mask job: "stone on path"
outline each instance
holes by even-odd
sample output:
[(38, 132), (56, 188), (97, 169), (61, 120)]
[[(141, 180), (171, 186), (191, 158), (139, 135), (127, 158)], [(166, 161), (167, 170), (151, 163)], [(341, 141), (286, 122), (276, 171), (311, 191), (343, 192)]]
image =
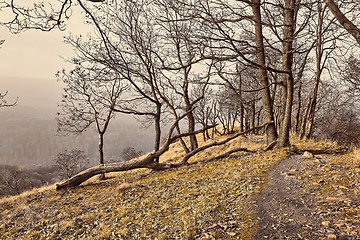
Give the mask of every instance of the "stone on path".
[(306, 159), (309, 159), (314, 157), (314, 155), (310, 152), (306, 151), (303, 153), (303, 157)]

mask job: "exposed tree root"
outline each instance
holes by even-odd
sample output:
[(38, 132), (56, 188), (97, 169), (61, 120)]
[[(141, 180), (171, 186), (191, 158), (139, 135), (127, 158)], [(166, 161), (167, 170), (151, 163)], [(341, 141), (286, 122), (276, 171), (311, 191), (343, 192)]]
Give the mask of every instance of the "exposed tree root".
[(263, 150), (266, 151), (273, 150), (276, 145), (278, 142), (277, 140), (276, 140), (272, 142)]

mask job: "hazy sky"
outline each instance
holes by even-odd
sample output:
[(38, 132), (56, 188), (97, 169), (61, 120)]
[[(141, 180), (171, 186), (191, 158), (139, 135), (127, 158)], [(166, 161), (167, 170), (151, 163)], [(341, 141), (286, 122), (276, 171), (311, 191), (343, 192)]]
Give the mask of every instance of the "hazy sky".
[(56, 71), (64, 65), (64, 60), (59, 57), (60, 55), (69, 56), (71, 53), (71, 49), (62, 42), (62, 36), (66, 34), (65, 32), (61, 32), (57, 30), (50, 32), (29, 31), (14, 35), (8, 32), (6, 28), (0, 28), (0, 37), (6, 40), (0, 51), (0, 74), (3, 76), (24, 77), (31, 78), (46, 78), (44, 79), (54, 78)]
[(73, 51), (71, 47), (63, 42), (63, 37), (68, 35), (70, 31), (79, 34), (83, 34), (89, 31), (84, 23), (80, 13), (75, 11), (71, 19), (67, 23), (67, 28), (64, 32), (57, 29), (50, 32), (44, 32), (37, 30), (30, 30), (17, 34), (11, 34), (5, 27), (0, 27), (0, 39), (4, 39), (5, 43), (1, 46), (0, 53), (0, 92), (9, 91), (8, 100), (19, 97), (19, 101), (18, 105), (34, 105), (33, 99), (37, 102), (47, 102), (47, 104), (57, 105), (55, 101), (61, 96), (61, 86), (56, 80), (55, 75), (57, 71), (69, 65), (61, 57), (67, 58), (73, 55)]

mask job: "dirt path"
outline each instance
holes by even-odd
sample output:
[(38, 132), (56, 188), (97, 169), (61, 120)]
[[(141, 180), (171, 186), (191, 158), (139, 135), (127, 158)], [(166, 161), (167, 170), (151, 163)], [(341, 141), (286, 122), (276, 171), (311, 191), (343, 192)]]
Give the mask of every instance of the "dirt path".
[(294, 155), (282, 161), (269, 175), (268, 181), (263, 191), (260, 196), (258, 203), (256, 207), (259, 227), (256, 239), (321, 239), (325, 237), (321, 224), (321, 220), (315, 215), (314, 210), (315, 199), (311, 194), (307, 193), (301, 180), (301, 173), (300, 169), (306, 164), (315, 164), (313, 159), (306, 159), (301, 155)]

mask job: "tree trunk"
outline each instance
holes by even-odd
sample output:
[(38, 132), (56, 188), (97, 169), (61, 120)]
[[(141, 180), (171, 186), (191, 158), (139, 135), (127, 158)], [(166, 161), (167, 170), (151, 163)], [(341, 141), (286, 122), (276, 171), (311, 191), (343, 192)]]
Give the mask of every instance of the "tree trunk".
[[(187, 112), (188, 128), (188, 132), (194, 132), (195, 130), (195, 118), (193, 113), (194, 112), (190, 110), (194, 107), (190, 100), (189, 93), (189, 74), (191, 69), (191, 65), (190, 67), (184, 67), (183, 70), (183, 84), (182, 88), (183, 92), (183, 98), (185, 105), (185, 111)], [(190, 140), (190, 149), (191, 151), (197, 148), (198, 147), (198, 143), (195, 135), (191, 135), (189, 136)], [(183, 66), (180, 55), (179, 56), (179, 60)]]
[(322, 35), (323, 27), (323, 11), (322, 6), (320, 1), (318, 1), (318, 19), (317, 24), (316, 55), (316, 74), (312, 91), (308, 98), (308, 102), (303, 119), (300, 136), (303, 140), (303, 138), (309, 139), (312, 134), (314, 121), (315, 117), (315, 113), (317, 101), (318, 89), (321, 80), (321, 76), (323, 69), (322, 64), (323, 52), (324, 54), (323, 47), (323, 39)]
[(285, 104), (284, 114), (282, 119), (282, 123), (279, 138), (279, 147), (286, 147), (290, 146), (290, 140), (289, 135), (290, 137), (291, 119), (292, 110), (293, 96), (293, 81), (292, 76), (287, 75), (285, 78), (286, 78), (286, 86), (285, 84), (286, 91), (286, 95), (285, 102), (282, 103)]
[[(190, 152), (190, 151), (184, 140), (181, 138), (179, 140), (183, 148), (186, 153)], [(178, 134), (181, 134), (181, 130), (179, 125), (177, 125), (176, 129)], [(203, 127), (205, 127), (204, 125)]]
[(244, 131), (244, 108), (243, 104), (241, 104), (240, 109), (240, 117), (239, 115), (240, 123), (239, 121), (240, 127), (240, 132)]
[[(194, 132), (195, 130), (195, 119), (192, 112), (190, 112), (187, 117), (188, 119), (188, 132)], [(198, 148), (198, 142), (196, 136), (197, 135), (190, 135), (190, 138), (191, 150), (193, 150), (197, 148)]]
[(302, 84), (301, 79), (299, 82), (299, 86), (297, 94), (297, 99), (298, 103), (296, 115), (295, 124), (295, 129), (296, 133), (299, 133), (300, 131), (300, 115), (302, 106), (301, 102), (301, 98)]
[[(250, 127), (253, 128), (255, 127), (256, 115), (256, 109), (255, 100), (251, 102), (251, 123)], [(256, 134), (255, 128), (254, 131), (251, 133)]]
[[(103, 152), (104, 144), (104, 132), (99, 132), (99, 143), (98, 147), (99, 155), (99, 159), (100, 165), (104, 165), (104, 150)], [(107, 177), (105, 177), (105, 173), (103, 173), (99, 175), (99, 180), (103, 180)]]
[[(166, 101), (169, 107), (170, 107), (173, 114), (176, 119), (178, 119), (178, 115), (174, 106), (170, 104), (170, 101), (166, 99)], [(186, 153), (190, 152), (190, 151), (185, 142), (181, 137), (179, 140), (183, 148)], [(177, 134), (181, 134), (181, 130), (178, 122), (176, 125), (176, 128)], [(203, 126), (204, 128), (207, 126)]]
[(311, 94), (308, 99), (308, 101), (303, 119), (301, 127), (300, 139), (308, 139), (311, 137), (313, 128), (313, 125), (315, 117), (315, 113), (317, 96), (317, 86), (314, 86), (313, 90)]
[(360, 29), (357, 27), (348, 19), (346, 17), (340, 10), (333, 0), (323, 0), (340, 24), (353, 36), (360, 46)]
[(313, 131), (313, 126), (314, 124), (317, 100), (317, 93), (314, 93), (315, 98), (312, 98), (309, 117), (307, 123), (305, 130), (305, 138), (309, 140), (312, 135)]
[(232, 119), (231, 128), (231, 133), (233, 133), (235, 128), (235, 125), (237, 117), (237, 113), (234, 113), (234, 115)]
[(295, 0), (285, 0), (284, 13), (284, 25), (283, 29), (284, 33), (283, 46), (283, 57), (282, 61), (283, 68), (287, 73), (283, 75), (283, 81), (285, 88), (283, 92), (285, 94), (283, 97), (284, 101), (282, 103), (284, 107), (284, 111), (282, 119), (281, 129), (279, 139), (279, 147), (285, 147), (290, 146), (290, 141), (289, 136), (291, 124), (291, 120), (293, 100), (293, 95), (294, 83), (292, 70), (293, 60), (293, 46), (295, 19)]
[[(161, 139), (161, 104), (158, 103), (156, 107), (155, 124), (154, 123), (155, 131), (155, 137), (154, 150), (155, 152), (159, 150), (160, 149)], [(159, 162), (159, 158), (155, 159), (156, 162)]]
[[(205, 141), (206, 143), (207, 138), (206, 137), (206, 131), (203, 131), (202, 134), (204, 143)], [(204, 126), (204, 125), (203, 124), (203, 126)]]
[[(194, 132), (195, 130), (195, 120), (194, 115), (192, 110), (191, 112), (192, 106), (189, 96), (188, 95), (188, 75), (185, 75), (186, 81), (184, 88), (183, 86), (184, 96), (183, 94), (185, 105), (185, 111), (189, 112), (188, 113), (187, 115), (188, 125), (188, 132)], [(195, 135), (191, 135), (189, 136), (190, 140), (190, 149), (191, 151), (197, 148), (198, 147), (198, 143)]]
[(255, 22), (255, 38), (257, 50), (256, 59), (258, 64), (263, 67), (258, 69), (258, 75), (260, 83), (262, 100), (264, 108), (264, 122), (271, 122), (266, 129), (266, 133), (267, 137), (270, 141), (275, 141), (278, 137), (278, 136), (274, 122), (273, 109), (272, 100), (270, 94), (269, 86), (269, 82), (267, 72), (265, 68), (266, 63), (265, 60), (265, 51), (263, 41), (263, 36), (260, 6), (260, 0), (253, 0), (252, 6)]
[[(260, 118), (263, 107), (261, 107), (257, 114), (257, 121), (256, 125), (259, 126), (260, 124)], [(256, 130), (256, 134), (260, 133), (259, 132), (259, 130)]]
[[(209, 117), (211, 113), (211, 111), (209, 107), (207, 107), (205, 119), (205, 126), (202, 127), (206, 128), (204, 127), (208, 126), (209, 122)], [(205, 130), (206, 138), (209, 139), (210, 139), (210, 137), (209, 130), (207, 129)]]

